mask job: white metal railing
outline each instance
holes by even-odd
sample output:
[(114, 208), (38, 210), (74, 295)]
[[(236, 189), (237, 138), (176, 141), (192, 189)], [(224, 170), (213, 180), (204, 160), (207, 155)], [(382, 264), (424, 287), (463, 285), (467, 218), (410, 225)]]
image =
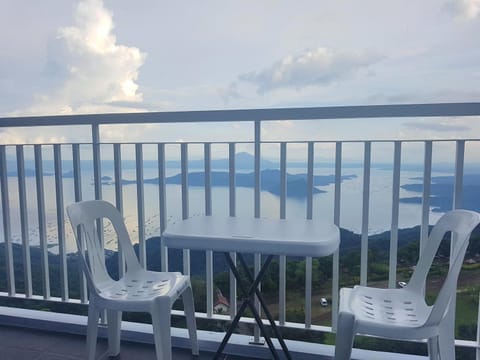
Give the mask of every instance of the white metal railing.
[[(457, 103), (453, 104), (426, 104), (279, 109), (119, 114), (6, 118), (0, 119), (0, 128), (66, 125), (91, 125), (91, 143), (33, 144), (36, 202), (27, 195), (25, 167), (25, 150), (31, 148), (31, 144), (0, 144), (0, 180), (3, 240), (5, 248), (5, 271), (6, 287), (2, 294), (6, 296), (67, 302), (87, 302), (85, 278), (80, 279), (79, 299), (70, 299), (67, 266), (67, 240), (70, 235), (66, 232), (64, 212), (65, 194), (72, 202), (84, 199), (85, 188), (82, 184), (82, 160), (89, 160), (93, 165), (93, 199), (104, 199), (102, 183), (102, 148), (111, 147), (113, 152), (114, 196), (112, 200), (120, 211), (124, 211), (122, 149), (133, 144), (101, 142), (101, 125), (123, 124), (237, 121), (249, 121), (254, 123), (253, 145), (254, 157), (253, 216), (261, 217), (261, 153), (263, 145), (274, 144), (279, 148), (280, 189), (279, 198), (279, 218), (287, 218), (287, 146), (298, 141), (261, 141), (261, 122), (273, 120), (288, 120), (293, 121), (350, 118), (373, 118), (452, 116), (480, 116), (480, 103)], [(388, 287), (396, 287), (399, 219), (401, 160), (403, 145), (414, 141), (422, 143), (424, 148), (423, 171), (423, 186), (420, 222), (422, 245), (428, 235), (432, 172), (432, 146), (441, 140), (365, 140), (359, 141), (307, 141), (305, 158), (307, 175), (306, 218), (314, 218), (314, 198), (315, 146), (323, 142), (333, 146), (334, 170), (333, 222), (341, 226), (342, 160), (344, 146), (353, 142), (363, 145), (363, 169), (361, 217), (360, 284), (368, 284), (369, 221), (371, 192), (372, 144), (393, 143), (391, 210)], [(184, 142), (180, 144), (164, 142), (152, 143), (134, 142), (136, 189), (136, 204), (127, 204), (136, 207), (136, 223), (140, 262), (147, 266), (146, 239), (146, 216), (145, 201), (143, 156), (145, 146), (156, 146), (158, 170), (158, 200), (159, 226), (157, 235), (161, 234), (169, 222), (165, 162), (168, 157), (167, 146), (180, 147), (181, 203), (181, 218), (191, 217), (188, 177), (189, 150), (196, 145), (203, 145), (204, 175), (204, 213), (209, 216), (213, 213), (212, 192), (212, 146), (223, 145), (228, 146), (228, 214), (235, 217), (238, 211), (235, 156), (238, 142)], [(330, 332), (331, 326), (312, 324), (312, 258), (306, 258), (305, 307), (305, 323), (288, 322), (286, 318), (287, 300), (286, 277), (287, 257), (279, 257), (279, 295), (278, 320), (281, 325)], [(23, 293), (18, 292), (13, 263), (12, 203), (7, 161), (14, 156), (16, 164), (17, 194), (19, 206), (20, 240), (22, 247), (23, 279)], [(56, 233), (60, 263), (60, 292), (58, 298), (51, 295), (51, 280), (49, 272), (47, 213), (51, 212), (46, 203), (46, 197), (55, 197)], [(453, 199), (452, 208), (461, 208), (466, 144), (478, 144), (479, 139), (454, 139), (455, 147), (455, 161)], [(40, 252), (42, 288), (38, 294), (33, 291), (30, 249), (33, 241), (30, 208), (34, 209)], [(203, 318), (226, 319), (213, 313), (213, 254), (210, 250), (206, 255), (206, 288), (207, 300), (206, 313), (197, 315)], [(332, 283), (332, 328), (336, 325), (340, 277), (339, 266), (339, 251), (333, 255)], [(54, 194), (45, 192), (44, 153), (53, 145), (54, 183)], [(70, 154), (73, 171), (73, 195), (65, 193), (62, 154)], [(232, 310), (236, 308), (236, 281), (230, 277), (230, 301)], [(190, 274), (190, 252), (186, 249), (183, 253), (183, 273)], [(168, 269), (168, 249), (161, 248), (162, 271)], [(261, 257), (257, 254), (254, 258), (255, 272), (260, 268)], [(86, 147), (91, 148), (91, 156), (85, 159), (81, 150)], [(458, 343), (479, 348), (478, 341)], [(242, 319), (248, 323), (252, 319)]]

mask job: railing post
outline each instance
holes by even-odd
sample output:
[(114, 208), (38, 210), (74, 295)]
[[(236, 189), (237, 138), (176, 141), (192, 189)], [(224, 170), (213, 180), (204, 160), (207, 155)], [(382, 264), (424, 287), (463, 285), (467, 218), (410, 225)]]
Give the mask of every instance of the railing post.
[(420, 248), (420, 256), (422, 255), (426, 242), (428, 238), (429, 226), (430, 196), (431, 182), (432, 160), (432, 141), (425, 141), (424, 166), (423, 184), (422, 203), (422, 221), (421, 225)]
[[(236, 175), (235, 156), (235, 144), (230, 142), (229, 147), (229, 216), (233, 217), (236, 216), (236, 188), (235, 190), (236, 183), (235, 179)], [(230, 315), (231, 319), (234, 319), (237, 309), (237, 281), (231, 269), (229, 273), (230, 297)], [(232, 251), (230, 254), (233, 264), (236, 264), (237, 260), (236, 253)]]
[[(188, 175), (188, 143), (181, 143), (181, 165), (182, 187), (182, 219), (186, 220), (189, 216), (189, 206)], [(189, 249), (183, 249), (183, 270), (184, 274), (189, 275), (190, 273), (190, 253)]]
[(26, 182), (25, 184), (25, 170), (24, 149), (23, 145), (16, 145), (17, 165), (17, 174), (19, 198), (20, 219), (22, 246), (22, 251), (24, 279), (24, 288), (25, 296), (29, 299), (32, 295), (32, 278), (31, 267), (30, 250), (29, 231), (27, 209)]
[(35, 170), (37, 201), (38, 219), (38, 229), (41, 257), (42, 291), (44, 299), (50, 299), (50, 282), (49, 271), (48, 248), (46, 228), (45, 194), (44, 187), (43, 176), (42, 145), (34, 145)]
[(465, 140), (457, 140), (456, 143), (455, 171), (454, 187), (453, 202), (453, 209), (458, 209), (462, 207), (463, 185), (464, 166), (465, 148)]
[[(334, 210), (334, 224), (340, 228), (340, 217), (341, 195), (341, 185), (342, 177), (341, 179), (342, 159), (342, 142), (336, 142), (335, 159), (335, 177)], [(338, 315), (339, 297), (339, 248), (333, 253), (332, 270), (332, 330), (336, 331)]]
[[(122, 173), (122, 163), (121, 148), (121, 144), (118, 143), (113, 145), (114, 159), (115, 198), (115, 204), (118, 211), (122, 214), (124, 213), (123, 210)], [(119, 243), (118, 245), (118, 265), (119, 277), (123, 277), (125, 273), (125, 263), (124, 254)]]
[(363, 188), (362, 215), (362, 223), (361, 246), (361, 262), (360, 285), (366, 286), (368, 279), (368, 240), (369, 234), (368, 230), (369, 218), (370, 186), (371, 157), (371, 142), (367, 140), (364, 144), (364, 165)]
[(10, 206), (8, 184), (6, 153), (6, 149), (4, 145), (0, 145), (0, 181), (2, 200), (2, 210), (3, 230), (5, 245), (5, 260), (6, 276), (9, 296), (16, 296), (15, 280), (12, 245), (12, 239), (10, 217)]
[(61, 144), (54, 144), (54, 156), (55, 178), (56, 203), (57, 213), (57, 236), (59, 249), (60, 269), (60, 290), (62, 301), (68, 301), (69, 297), (68, 290), (68, 277), (66, 255), (65, 219), (64, 214), (63, 180), (61, 150)]
[[(205, 216), (212, 216), (212, 208), (211, 185), (211, 143), (204, 143), (204, 175), (205, 183), (204, 181), (205, 195)], [(211, 318), (213, 314), (213, 250), (207, 250), (206, 253), (206, 308), (207, 318)]]
[[(305, 268), (305, 326), (307, 329), (311, 328), (312, 322), (312, 267), (313, 261), (312, 257), (306, 257)], [(314, 143), (309, 141), (308, 145), (307, 166), (307, 205), (306, 218), (311, 220), (313, 217), (313, 194), (314, 150)]]
[[(80, 148), (79, 144), (73, 144), (72, 147), (73, 171), (74, 173), (74, 182), (75, 202), (78, 202), (82, 200), (82, 190), (81, 171), (80, 152)], [(82, 270), (80, 273), (80, 299), (82, 303), (86, 303), (88, 300), (88, 295), (86, 279), (85, 275)], [(84, 254), (86, 250), (85, 240), (83, 236), (82, 232), (78, 227), (76, 236), (79, 241), (80, 248), (78, 250)]]
[(143, 164), (143, 149), (141, 143), (135, 144), (136, 168), (137, 206), (138, 237), (139, 251), (139, 255), (140, 263), (147, 269), (146, 247), (145, 240), (145, 236), (144, 229), (145, 231), (144, 198), (144, 187)]
[(101, 163), (100, 148), (100, 144), (99, 123), (92, 123), (92, 140), (93, 160), (94, 182), (95, 199), (98, 200), (102, 199), (101, 175)]
[[(462, 208), (463, 182), (464, 169), (465, 143), (464, 139), (456, 141), (455, 164), (455, 170), (454, 187), (453, 200), (452, 209), (458, 209)], [(449, 310), (446, 316), (447, 321), (448, 325), (448, 331), (455, 336), (455, 317), (456, 315), (454, 309), (456, 309), (456, 296), (454, 296), (451, 301), (451, 305), (449, 306)], [(457, 239), (454, 233), (451, 234), (450, 249), (450, 254), (454, 254), (454, 250), (456, 245)], [(477, 321), (477, 334), (480, 329), (480, 325)], [(478, 353), (478, 347), (477, 350)]]
[(389, 288), (395, 288), (396, 286), (397, 255), (398, 249), (398, 233), (399, 211), (400, 176), (401, 162), (401, 147), (402, 143), (399, 141), (394, 142), (394, 162), (393, 173), (392, 196), (392, 212), (390, 236), (389, 268)]
[[(94, 195), (96, 200), (102, 200), (101, 170), (100, 142), (99, 124), (97, 123), (91, 123), (92, 131), (92, 146), (93, 156), (94, 188)], [(99, 220), (97, 223), (97, 235), (102, 246), (104, 246), (103, 221)]]
[[(160, 229), (160, 235), (163, 233), (166, 227), (167, 216), (166, 207), (166, 197), (165, 174), (165, 144), (161, 143), (158, 146), (158, 166), (159, 188), (159, 193)], [(161, 271), (168, 271), (168, 248), (161, 243)]]
[[(255, 178), (254, 197), (254, 214), (255, 218), (260, 218), (261, 200), (261, 132), (261, 121), (254, 121), (254, 169)], [(260, 270), (261, 264), (261, 254), (254, 254), (254, 273), (256, 278)], [(257, 324), (254, 328), (254, 336), (253, 343), (260, 343), (260, 330)], [(260, 304), (257, 297), (255, 297), (255, 306), (259, 314), (261, 314)], [(261, 284), (258, 285), (260, 290)]]
[[(283, 141), (280, 146), (280, 219), (286, 219), (286, 208), (287, 186), (286, 164), (287, 154), (287, 144)], [(286, 255), (279, 256), (279, 321), (280, 325), (284, 325), (286, 320)]]

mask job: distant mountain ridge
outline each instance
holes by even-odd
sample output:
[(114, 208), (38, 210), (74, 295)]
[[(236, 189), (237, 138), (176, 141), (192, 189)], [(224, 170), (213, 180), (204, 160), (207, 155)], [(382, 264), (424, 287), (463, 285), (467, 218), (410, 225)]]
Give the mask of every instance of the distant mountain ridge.
[[(245, 152), (240, 152), (235, 154), (235, 165), (236, 169), (246, 170), (249, 169), (253, 170), (255, 158), (252, 154)], [(220, 159), (211, 159), (211, 169), (229, 169), (229, 158), (222, 158)], [(277, 169), (281, 167), (279, 161), (273, 161), (265, 158), (261, 158), (260, 169)], [(42, 160), (44, 176), (50, 176), (54, 175), (54, 162), (50, 159)], [(31, 159), (25, 159), (25, 169), (26, 177), (31, 177), (35, 176), (35, 162)], [(454, 168), (453, 164), (447, 163), (442, 163), (438, 164), (433, 164), (432, 171), (452, 171)], [(114, 169), (114, 161), (110, 159), (101, 161), (102, 172), (113, 173)], [(17, 176), (17, 164), (15, 160), (9, 159), (7, 161), (8, 176)], [(62, 167), (65, 177), (71, 177), (72, 167), (72, 160), (62, 160)], [(190, 159), (187, 166), (192, 169), (199, 169), (204, 168), (204, 159)], [(423, 171), (423, 164), (401, 164), (402, 170), (415, 171)], [(316, 161), (313, 168), (332, 168), (335, 166), (334, 161)], [(373, 168), (384, 170), (391, 170), (394, 166), (390, 163), (382, 163), (378, 162), (370, 164)], [(287, 161), (287, 166), (293, 168), (307, 168), (307, 161)], [(342, 168), (363, 168), (363, 163), (358, 161), (342, 162)], [(123, 159), (122, 162), (122, 169), (136, 169), (136, 160)], [(93, 162), (90, 160), (80, 160), (81, 170), (93, 171)], [(181, 160), (165, 160), (165, 168), (181, 168)], [(144, 159), (143, 164), (144, 168), (158, 168), (158, 161), (154, 160)], [(469, 164), (466, 168), (470, 173), (475, 172), (480, 172), (480, 164)]]

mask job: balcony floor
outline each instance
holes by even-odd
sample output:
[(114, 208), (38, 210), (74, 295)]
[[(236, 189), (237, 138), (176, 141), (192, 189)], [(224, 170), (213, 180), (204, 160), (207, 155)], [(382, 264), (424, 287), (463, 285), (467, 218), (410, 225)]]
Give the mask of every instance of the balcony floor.
[[(3, 360), (85, 360), (85, 337), (81, 335), (75, 335), (9, 326), (2, 326), (0, 328), (0, 358)], [(148, 360), (155, 360), (155, 353), (153, 345), (149, 344), (144, 344), (122, 341), (121, 346), (121, 360), (137, 359)], [(203, 360), (212, 359), (213, 353), (201, 352), (200, 357), (193, 357), (189, 351), (184, 349), (174, 349), (173, 355), (173, 359), (178, 360), (185, 360), (190, 359)], [(97, 359), (102, 360), (109, 359), (107, 352), (107, 344), (105, 339), (99, 339), (97, 345)], [(229, 355), (226, 359), (231, 360), (247, 360), (247, 358)]]

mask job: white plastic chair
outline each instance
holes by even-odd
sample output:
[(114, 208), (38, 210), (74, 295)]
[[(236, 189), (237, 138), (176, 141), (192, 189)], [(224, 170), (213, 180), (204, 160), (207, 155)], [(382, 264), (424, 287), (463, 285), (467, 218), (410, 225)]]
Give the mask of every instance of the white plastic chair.
[[(175, 300), (181, 295), (183, 300), (185, 313), (193, 354), (198, 356), (198, 347), (196, 331), (193, 296), (189, 277), (176, 272), (160, 272), (146, 271), (139, 263), (122, 217), (116, 208), (108, 202), (97, 200), (76, 203), (67, 207), (67, 212), (74, 231), (82, 261), (83, 269), (86, 275), (90, 291), (89, 300), (87, 338), (88, 359), (93, 360), (95, 357), (99, 315), (103, 310), (107, 310), (109, 356), (117, 356), (120, 352), (120, 335), (122, 311), (135, 312), (147, 312), (151, 314), (157, 360), (171, 360), (171, 308)], [(97, 219), (109, 219), (118, 237), (118, 243), (124, 255), (126, 267), (126, 273), (117, 281), (110, 277), (105, 266), (104, 250), (98, 240), (96, 224)], [(82, 250), (81, 241), (76, 233), (79, 226), (86, 243), (86, 255)]]
[[(345, 360), (350, 359), (355, 334), (366, 334), (384, 338), (403, 340), (418, 340), (427, 339), (429, 356), (431, 360), (446, 359), (450, 360), (455, 359), (454, 335), (455, 298), (458, 277), (469, 241), (470, 235), (473, 230), (480, 222), (480, 214), (471, 211), (461, 210), (454, 210), (442, 216), (432, 230), (410, 281), (404, 288), (396, 289), (382, 289), (357, 286), (353, 288), (342, 288), (340, 292), (340, 300), (336, 339), (335, 360)], [(432, 307), (426, 304), (424, 295), (427, 275), (441, 241), (446, 233), (451, 231), (453, 238), (453, 250), (450, 256), (450, 269)]]

